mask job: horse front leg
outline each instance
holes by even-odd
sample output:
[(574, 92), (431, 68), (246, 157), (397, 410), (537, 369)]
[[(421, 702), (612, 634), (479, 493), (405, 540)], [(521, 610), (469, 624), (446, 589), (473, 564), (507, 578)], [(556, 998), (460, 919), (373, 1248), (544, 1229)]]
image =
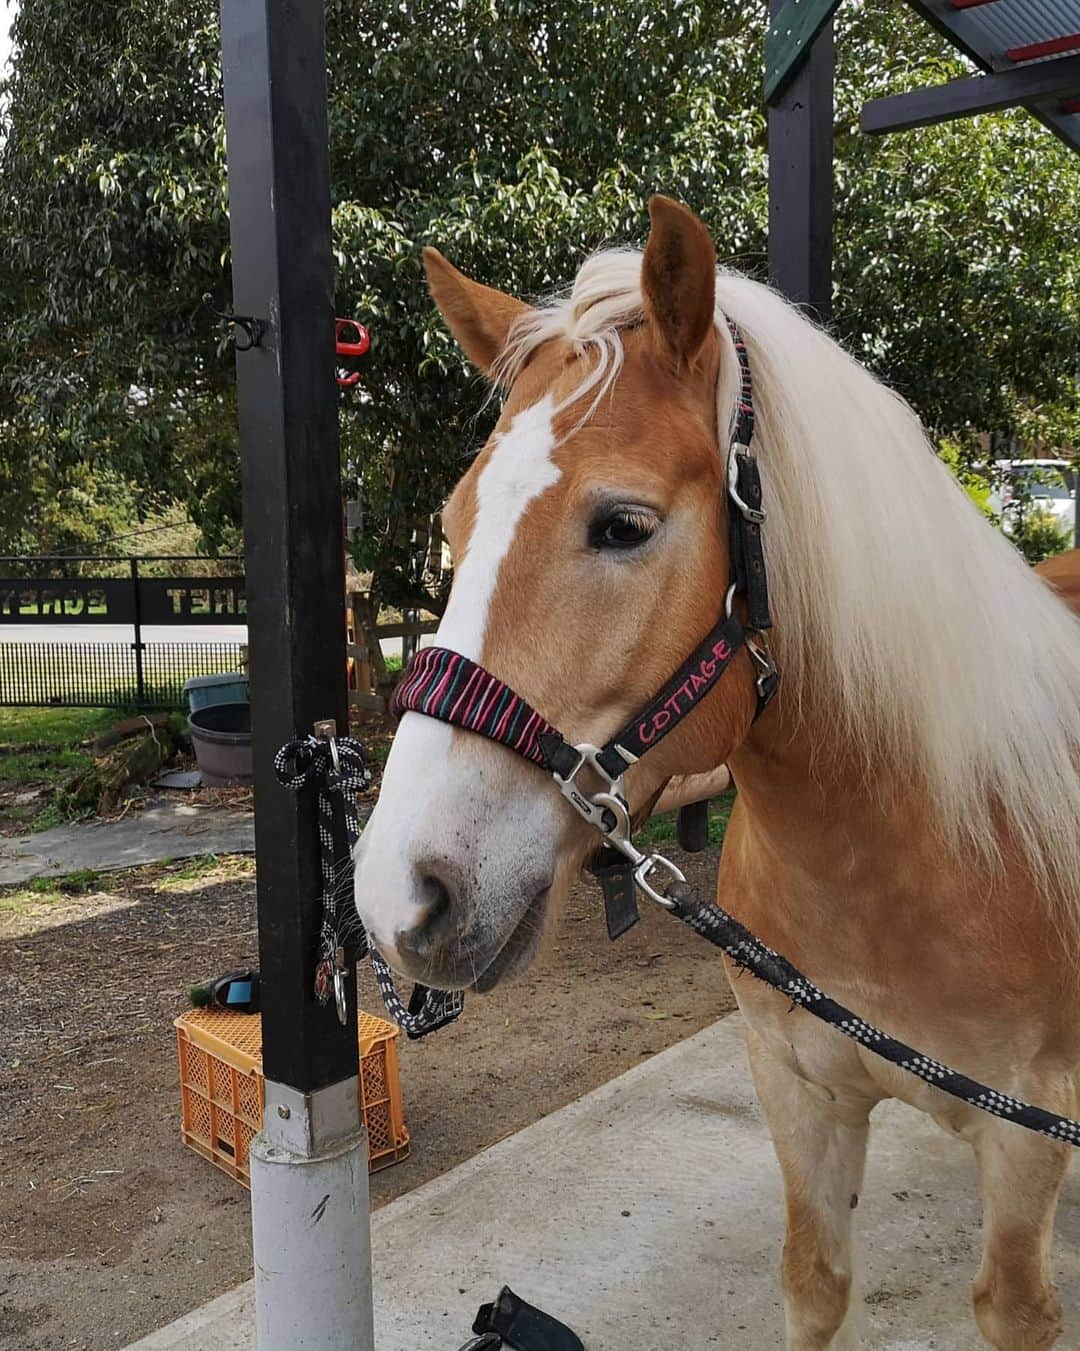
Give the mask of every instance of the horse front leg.
[[(974, 1144), (983, 1198), (984, 1240), (982, 1264), (973, 1286), (975, 1317), (982, 1335), (996, 1351), (1042, 1351), (1056, 1343), (1062, 1328), (1061, 1309), (1052, 1283), (1050, 1265), (1054, 1220), (1059, 1193), (1068, 1165), (1069, 1148), (1014, 1125), (988, 1118), (975, 1135)], [(1073, 1116), (1076, 1098), (1069, 1087), (1055, 1098), (1045, 1081), (1024, 1096)]]
[(782, 1279), (786, 1310), (788, 1351), (836, 1351), (857, 1345), (857, 1314), (850, 1310), (853, 1281), (853, 1213), (862, 1185), (872, 1100), (830, 1099), (827, 1092), (808, 1084), (751, 1029), (748, 1039), (753, 1076), (782, 1171), (786, 1203), (786, 1234), (782, 1263)]

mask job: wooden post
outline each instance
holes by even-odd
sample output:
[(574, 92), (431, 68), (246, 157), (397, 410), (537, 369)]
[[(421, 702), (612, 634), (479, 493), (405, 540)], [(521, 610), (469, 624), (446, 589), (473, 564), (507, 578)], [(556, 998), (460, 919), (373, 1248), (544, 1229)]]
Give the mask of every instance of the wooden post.
[[(773, 285), (820, 320), (826, 321), (831, 313), (833, 225), (833, 105), (834, 59), (833, 28), (831, 19), (818, 32), (800, 66), (768, 107), (769, 191), (769, 278)], [(777, 15), (787, 0), (770, 0), (770, 15)]]

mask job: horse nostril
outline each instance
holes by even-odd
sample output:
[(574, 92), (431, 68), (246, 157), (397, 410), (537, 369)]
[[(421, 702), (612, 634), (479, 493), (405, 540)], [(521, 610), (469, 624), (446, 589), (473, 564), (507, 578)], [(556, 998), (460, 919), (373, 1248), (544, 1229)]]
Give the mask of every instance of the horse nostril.
[(449, 888), (441, 878), (434, 874), (423, 875), (420, 884), (420, 892), (426, 908), (422, 926), (428, 929), (435, 929), (447, 926), (452, 918), (453, 901)]
[(414, 926), (400, 936), (399, 945), (411, 949), (418, 957), (427, 958), (455, 931), (455, 899), (446, 881), (431, 868), (420, 870), (417, 889), (422, 911)]

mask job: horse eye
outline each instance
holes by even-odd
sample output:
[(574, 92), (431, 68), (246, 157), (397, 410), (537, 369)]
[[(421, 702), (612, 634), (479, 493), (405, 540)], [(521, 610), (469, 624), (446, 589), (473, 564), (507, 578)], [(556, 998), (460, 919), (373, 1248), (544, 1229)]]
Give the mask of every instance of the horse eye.
[(594, 522), (590, 530), (590, 543), (593, 548), (613, 550), (634, 548), (644, 543), (656, 532), (658, 522), (651, 516), (641, 512), (620, 510)]

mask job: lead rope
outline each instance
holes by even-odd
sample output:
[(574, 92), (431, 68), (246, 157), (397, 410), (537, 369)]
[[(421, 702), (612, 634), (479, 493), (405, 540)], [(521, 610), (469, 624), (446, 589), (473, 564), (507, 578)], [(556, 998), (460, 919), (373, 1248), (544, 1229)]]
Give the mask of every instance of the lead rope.
[(793, 1005), (801, 1008), (890, 1063), (918, 1077), (931, 1086), (974, 1107), (1065, 1144), (1080, 1146), (1080, 1122), (1032, 1105), (977, 1082), (887, 1034), (824, 993), (786, 959), (775, 952), (719, 906), (705, 902), (697, 890), (684, 882), (674, 882), (666, 889), (664, 905), (695, 932), (726, 953), (740, 967), (788, 997)]
[[(385, 1007), (392, 1018), (412, 1040), (418, 1039), (454, 1020), (462, 1012), (464, 996), (462, 991), (441, 991), (417, 984), (407, 1007), (397, 993), (391, 968), (368, 937), (358, 918), (351, 914), (348, 927), (339, 922), (339, 902), (346, 879), (351, 877), (351, 854), (361, 832), (355, 794), (367, 788), (373, 779), (361, 743), (353, 738), (317, 737), (311, 735), (285, 743), (274, 757), (274, 772), (281, 785), (294, 791), (315, 782), (318, 790), (318, 822), (322, 881), (321, 920), (317, 949), (314, 991), (318, 1002), (325, 1005), (333, 994), (340, 1023), (347, 1023), (346, 982), (348, 967), (345, 932), (355, 939), (356, 957), (368, 955)], [(335, 841), (340, 833), (335, 815), (335, 801), (340, 805), (348, 844), (349, 864), (341, 871), (335, 864)]]
[[(1080, 1148), (1080, 1122), (1025, 1102), (972, 1079), (894, 1038), (824, 993), (783, 956), (775, 952), (719, 906), (705, 902), (696, 889), (676, 879), (657, 900), (694, 931), (728, 955), (739, 966), (789, 998), (796, 1005), (893, 1065), (966, 1104), (1062, 1143)], [(340, 883), (334, 864), (335, 820), (332, 793), (340, 796), (350, 851), (359, 836), (359, 820), (353, 793), (369, 786), (371, 778), (360, 743), (350, 738), (320, 740), (312, 736), (290, 742), (276, 753), (274, 768), (280, 783), (295, 790), (317, 780), (319, 793), (319, 830), (323, 885), (322, 912), (315, 982), (316, 997), (325, 1004), (334, 991), (340, 1019), (344, 1022), (345, 950), (338, 918)], [(462, 991), (438, 991), (418, 984), (407, 1007), (396, 992), (391, 968), (359, 927), (358, 956), (367, 952), (387, 1011), (410, 1038), (418, 1039), (454, 1020), (462, 1012), (464, 996)]]

